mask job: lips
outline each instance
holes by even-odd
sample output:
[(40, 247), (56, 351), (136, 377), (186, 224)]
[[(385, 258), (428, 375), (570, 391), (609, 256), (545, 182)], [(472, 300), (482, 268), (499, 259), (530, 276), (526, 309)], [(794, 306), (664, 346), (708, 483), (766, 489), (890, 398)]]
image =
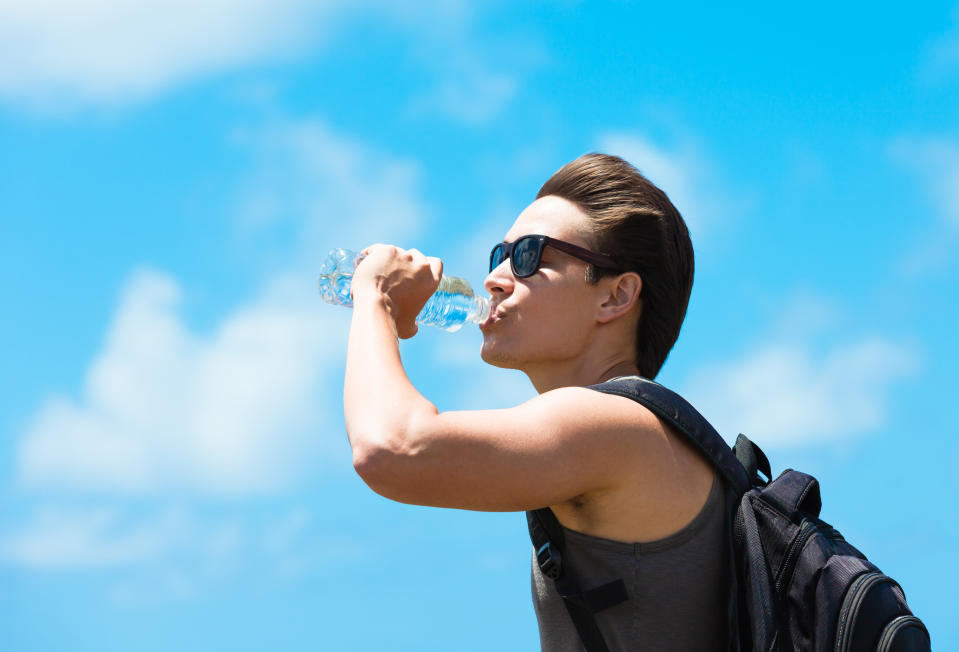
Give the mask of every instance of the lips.
[(479, 325), (480, 329), (485, 331), (487, 329), (497, 322), (503, 319), (504, 313), (496, 308), (492, 308), (490, 313), (486, 320)]

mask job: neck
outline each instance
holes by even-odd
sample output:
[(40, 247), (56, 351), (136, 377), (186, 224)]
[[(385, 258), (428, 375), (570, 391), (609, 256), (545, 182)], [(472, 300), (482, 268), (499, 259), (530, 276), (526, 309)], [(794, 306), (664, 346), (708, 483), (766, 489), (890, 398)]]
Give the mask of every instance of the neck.
[(630, 375), (638, 375), (638, 368), (634, 361), (620, 354), (616, 354), (605, 358), (578, 359), (558, 364), (552, 364), (523, 370), (529, 378), (538, 393), (542, 394), (553, 389), (572, 386), (586, 386), (600, 383), (619, 376)]

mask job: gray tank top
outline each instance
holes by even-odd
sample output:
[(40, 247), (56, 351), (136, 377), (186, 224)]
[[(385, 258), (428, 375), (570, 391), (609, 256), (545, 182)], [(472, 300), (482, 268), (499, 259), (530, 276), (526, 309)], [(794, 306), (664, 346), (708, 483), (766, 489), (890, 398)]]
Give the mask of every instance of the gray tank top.
[[(620, 578), (625, 582), (630, 599), (597, 614), (597, 623), (611, 652), (639, 650), (723, 650), (726, 644), (727, 554), (725, 547), (725, 501), (722, 481), (717, 473), (703, 509), (688, 525), (672, 535), (652, 542), (627, 543), (591, 536), (564, 527), (566, 551), (564, 561), (566, 569), (584, 590)], [(532, 591), (543, 652), (582, 652), (584, 648), (553, 581), (543, 575), (533, 556)]]

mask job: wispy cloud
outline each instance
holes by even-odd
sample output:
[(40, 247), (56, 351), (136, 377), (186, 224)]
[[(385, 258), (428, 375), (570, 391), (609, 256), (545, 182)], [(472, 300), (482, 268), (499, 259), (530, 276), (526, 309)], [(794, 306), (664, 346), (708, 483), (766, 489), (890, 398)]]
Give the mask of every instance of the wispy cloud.
[(86, 572), (101, 574), (107, 581), (107, 595), (118, 603), (139, 604), (181, 599), (206, 592), (240, 574), (261, 580), (287, 582), (338, 564), (359, 562), (367, 552), (361, 542), (329, 536), (304, 505), (279, 506), (274, 512), (257, 517), (246, 508), (209, 510), (179, 505), (160, 505), (135, 508), (115, 506), (40, 505), (22, 523), (0, 529), (0, 566), (45, 573)]
[(953, 20), (948, 29), (931, 41), (925, 49), (920, 61), (919, 74), (919, 80), (928, 83), (937, 83), (953, 77), (959, 70), (959, 6), (953, 12)]
[(470, 125), (485, 123), (500, 113), (517, 92), (519, 87), (519, 81), (515, 75), (502, 72), (492, 72), (474, 63), (459, 65), (456, 74), (445, 75), (432, 90), (414, 100), (409, 107), (410, 114), (439, 114)]
[(236, 144), (250, 153), (256, 162), (238, 198), (238, 229), (241, 239), (260, 249), (269, 244), (271, 232), (287, 233), (287, 237), (277, 244), (283, 260), (293, 259), (298, 266), (316, 265), (318, 256), (337, 246), (360, 248), (375, 242), (389, 242), (410, 247), (409, 239), (424, 227), (430, 211), (420, 198), (419, 186), (420, 170), (416, 163), (383, 153), (356, 139), (334, 132), (321, 118), (277, 119), (264, 126), (237, 129), (233, 135)]
[(938, 139), (926, 138), (923, 139), (902, 139), (893, 143), (891, 151), (894, 158), (918, 172), (921, 184), (933, 202), (939, 218), (959, 229), (959, 141), (943, 138)]
[(30, 520), (17, 531), (5, 534), (0, 540), (0, 562), (45, 571), (72, 569), (91, 569), (133, 565), (152, 561), (168, 553), (185, 532), (184, 514), (174, 510), (168, 511), (156, 518), (131, 524), (123, 521), (119, 510), (111, 508), (98, 508), (79, 510), (54, 507), (42, 507), (33, 514)]
[[(812, 331), (820, 329), (829, 309), (825, 303), (823, 309), (808, 325), (805, 335), (795, 327), (771, 329), (771, 336), (736, 359), (708, 363), (692, 373), (684, 385), (684, 393), (731, 443), (740, 431), (766, 447), (795, 446), (863, 434), (883, 426), (888, 416), (888, 397), (894, 385), (913, 375), (919, 367), (919, 353), (914, 345), (897, 341), (875, 334), (864, 334), (858, 338), (828, 347), (813, 345)], [(806, 296), (784, 309), (784, 315), (794, 314), (797, 307), (813, 300)]]
[(532, 70), (540, 66), (546, 59), (545, 50), (538, 44), (533, 30), (525, 30), (520, 38), (478, 33), (482, 9), (481, 4), (454, 0), (434, 3), (402, 3), (392, 16), (394, 21), (417, 33), (417, 42), (412, 45), (409, 55), (420, 69), (427, 71), (431, 79), (430, 86), (411, 100), (405, 107), (409, 115), (439, 117), (473, 126), (488, 122), (502, 113), (521, 89), (523, 78)]
[[(902, 138), (893, 142), (890, 148), (891, 157), (902, 166), (912, 170), (933, 211), (933, 220), (919, 220), (920, 233), (915, 244), (906, 250), (900, 264), (905, 274), (913, 276), (942, 268), (954, 262), (959, 244), (959, 142), (950, 138)], [(922, 204), (917, 204), (917, 210), (921, 211)]]
[[(468, 3), (433, 0), (412, 5), (391, 0), (252, 0), (245, 2), (214, 0), (196, 3), (185, 0), (12, 0), (0, 3), (0, 101), (52, 113), (88, 106), (123, 105), (151, 98), (181, 84), (266, 61), (291, 61), (320, 53), (323, 45), (341, 30), (355, 27), (347, 18), (361, 17), (398, 30), (407, 42), (397, 59), (411, 57), (433, 80), (429, 89), (410, 104), (414, 111), (439, 114), (468, 123), (481, 123), (500, 112), (519, 87), (515, 57), (506, 65), (495, 65), (490, 49), (473, 33), (474, 11)], [(534, 62), (539, 55), (527, 45), (524, 61)]]
[(0, 97), (55, 107), (62, 102), (124, 102), (150, 96), (176, 83), (268, 57), (288, 56), (322, 39), (325, 24), (346, 4), (335, 0), (256, 0), (240, 3), (218, 0), (195, 3), (184, 0), (79, 0), (14, 0), (0, 4)]

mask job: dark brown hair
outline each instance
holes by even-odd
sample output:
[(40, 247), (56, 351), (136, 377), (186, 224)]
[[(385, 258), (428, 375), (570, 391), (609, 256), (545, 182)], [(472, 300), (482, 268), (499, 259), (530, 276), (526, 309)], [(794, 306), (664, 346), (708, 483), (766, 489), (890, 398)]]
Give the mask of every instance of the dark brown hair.
[(586, 214), (593, 228), (595, 250), (612, 257), (620, 266), (620, 272), (605, 270), (588, 265), (586, 282), (597, 283), (600, 277), (630, 271), (638, 272), (642, 280), (641, 309), (635, 346), (636, 362), (640, 375), (651, 379), (655, 378), (678, 337), (686, 312), (693, 282), (694, 260), (692, 245), (685, 222), (666, 194), (647, 179), (634, 167), (619, 157), (591, 152), (561, 167), (542, 187), (536, 197), (558, 196), (575, 204)]

